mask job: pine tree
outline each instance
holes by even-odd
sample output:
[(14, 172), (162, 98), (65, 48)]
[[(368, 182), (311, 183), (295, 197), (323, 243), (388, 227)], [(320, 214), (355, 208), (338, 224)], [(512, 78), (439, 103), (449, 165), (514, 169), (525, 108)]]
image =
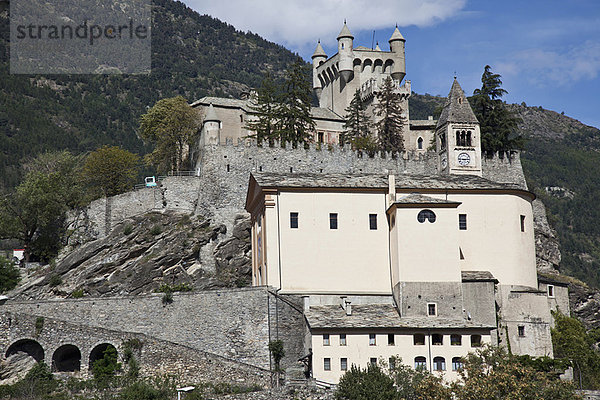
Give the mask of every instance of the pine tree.
[(352, 100), (349, 105), (345, 110), (346, 111), (344, 127), (345, 130), (344, 135), (344, 144), (349, 143), (356, 147), (355, 144), (360, 141), (361, 138), (369, 137), (371, 121), (366, 112), (366, 107), (362, 100), (359, 89), (357, 89)]
[(490, 65), (486, 65), (481, 79), (482, 83), (481, 89), (476, 89), (470, 99), (473, 110), (480, 123), (482, 150), (487, 153), (500, 152), (509, 152), (513, 150), (520, 150), (524, 148), (525, 143), (525, 139), (518, 131), (518, 125), (521, 120), (514, 113), (507, 109), (501, 98), (508, 93), (505, 89), (501, 88), (502, 83), (501, 79), (501, 75), (492, 73)]
[(312, 133), (315, 128), (315, 124), (311, 116), (311, 85), (307, 78), (308, 74), (307, 67), (300, 58), (286, 71), (286, 78), (279, 102), (275, 111), (275, 117), (277, 120), (277, 133), (282, 143), (289, 141), (294, 147), (301, 143), (306, 143), (312, 141)]
[(277, 133), (275, 129), (275, 110), (277, 91), (277, 87), (268, 71), (264, 76), (260, 87), (257, 91), (255, 100), (249, 107), (254, 117), (247, 122), (245, 128), (256, 133), (249, 136), (256, 138), (259, 145), (266, 140), (272, 145), (274, 139), (276, 139)]
[(377, 124), (378, 137), (381, 150), (396, 153), (404, 150), (403, 137), (402, 130), (405, 122), (405, 118), (402, 114), (401, 98), (394, 92), (395, 88), (392, 78), (388, 77), (384, 82), (382, 89), (377, 95), (378, 104), (375, 107), (375, 114), (381, 118)]

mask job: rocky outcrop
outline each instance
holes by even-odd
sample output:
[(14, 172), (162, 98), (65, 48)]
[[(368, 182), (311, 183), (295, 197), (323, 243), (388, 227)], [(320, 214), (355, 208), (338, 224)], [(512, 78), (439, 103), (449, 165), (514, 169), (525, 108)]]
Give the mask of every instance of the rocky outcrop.
[(537, 199), (533, 203), (534, 229), (535, 233), (536, 259), (537, 269), (539, 272), (550, 273), (558, 271), (559, 266), (561, 259), (560, 246), (555, 232), (548, 223), (545, 207), (541, 200)]
[(24, 352), (18, 352), (0, 361), (0, 385), (11, 385), (24, 378), (27, 373), (37, 362), (32, 356)]
[(591, 288), (581, 282), (571, 281), (569, 285), (569, 292), (570, 304), (572, 315), (581, 320), (588, 329), (596, 328), (600, 328), (600, 292), (596, 289)]
[[(232, 230), (232, 236), (228, 237), (225, 225), (213, 223), (201, 216), (176, 211), (148, 212), (125, 220), (113, 227), (109, 235), (81, 245), (54, 264), (26, 275), (19, 287), (9, 294), (12, 298), (27, 299), (39, 299), (53, 297), (108, 296), (138, 294), (155, 292), (162, 285), (176, 286), (183, 284), (186, 290), (190, 288), (201, 290), (222, 287), (241, 286), (250, 282), (250, 226), (248, 217), (241, 215), (236, 218)], [(207, 249), (212, 249), (218, 240), (218, 245), (207, 255)], [(214, 258), (218, 262), (215, 269)], [(212, 260), (203, 260), (209, 256)]]

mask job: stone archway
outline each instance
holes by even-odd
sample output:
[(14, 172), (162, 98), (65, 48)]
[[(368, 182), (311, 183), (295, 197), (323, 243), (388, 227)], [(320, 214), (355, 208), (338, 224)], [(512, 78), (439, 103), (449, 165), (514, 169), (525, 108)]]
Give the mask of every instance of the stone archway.
[(5, 354), (6, 359), (7, 358), (17, 353), (22, 352), (27, 354), (33, 358), (38, 362), (44, 361), (44, 355), (45, 355), (43, 347), (36, 341), (32, 339), (22, 339), (15, 342), (9, 346)]
[(89, 358), (89, 369), (91, 372), (93, 365), (94, 362), (103, 358), (106, 350), (110, 348), (110, 349), (114, 349), (115, 354), (119, 354), (118, 353), (115, 346), (109, 343), (102, 343), (95, 346), (90, 353)]
[(74, 345), (68, 344), (62, 346), (55, 350), (52, 359), (52, 372), (73, 372), (80, 371), (81, 365), (81, 353), (79, 349)]

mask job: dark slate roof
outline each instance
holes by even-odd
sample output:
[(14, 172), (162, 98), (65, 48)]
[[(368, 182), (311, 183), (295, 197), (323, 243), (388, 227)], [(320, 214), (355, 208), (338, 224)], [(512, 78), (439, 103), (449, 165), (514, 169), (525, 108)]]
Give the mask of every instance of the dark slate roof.
[(568, 286), (572, 279), (572, 278), (563, 275), (550, 273), (542, 273), (538, 272), (538, 281), (542, 283), (546, 283), (551, 284), (562, 286)]
[(402, 197), (397, 196), (396, 200), (392, 203), (397, 204), (447, 204), (458, 205), (462, 202), (452, 201), (446, 200), (423, 195), (419, 194), (409, 194), (409, 195)]
[(437, 120), (411, 120), (410, 119), (409, 124), (411, 128), (415, 127), (415, 128), (419, 127), (424, 128), (435, 128), (437, 124)]
[[(217, 97), (204, 97), (191, 104), (191, 107), (196, 107), (200, 105), (207, 106), (211, 104), (215, 107), (238, 108), (248, 113), (252, 112), (249, 106), (249, 100), (236, 99)], [(334, 112), (326, 108), (316, 107), (311, 107), (311, 116), (316, 119), (325, 119), (339, 121), (343, 121), (343, 118)]]
[(352, 312), (350, 316), (346, 315), (346, 311), (339, 305), (317, 306), (311, 306), (309, 310), (304, 313), (311, 329), (328, 329), (351, 328), (355, 329), (392, 328), (471, 328), (487, 329), (496, 327), (475, 323), (465, 319), (453, 319), (438, 317), (400, 317), (395, 307), (390, 304), (371, 304), (367, 305), (352, 305)]
[(436, 126), (440, 127), (448, 122), (461, 123), (479, 123), (459, 83), (455, 78), (451, 89)]
[(461, 274), (463, 282), (483, 282), (488, 281), (499, 282), (489, 271), (462, 271)]
[[(384, 174), (347, 174), (289, 173), (265, 173), (253, 172), (252, 174), (257, 182), (261, 187), (296, 188), (350, 188), (383, 189), (388, 189), (388, 176)], [(484, 178), (472, 175), (417, 175), (401, 174), (395, 176), (397, 189), (480, 189), (523, 190), (519, 185), (510, 183), (497, 183)]]

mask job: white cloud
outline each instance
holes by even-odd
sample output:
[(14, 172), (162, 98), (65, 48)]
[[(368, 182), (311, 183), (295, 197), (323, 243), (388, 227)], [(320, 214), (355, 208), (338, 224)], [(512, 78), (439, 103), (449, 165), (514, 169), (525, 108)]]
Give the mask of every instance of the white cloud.
[(183, 0), (187, 5), (201, 14), (207, 14), (229, 23), (241, 31), (252, 31), (271, 41), (288, 45), (297, 50), (313, 44), (320, 38), (327, 43), (332, 43), (341, 29), (344, 19), (347, 19), (349, 28), (354, 32), (364, 29), (372, 30), (396, 25), (403, 26), (413, 25), (427, 26), (454, 16), (465, 6), (467, 0), (294, 0), (211, 0)]
[(562, 52), (535, 49), (523, 50), (512, 55), (510, 60), (506, 60), (496, 65), (498, 71), (502, 71), (503, 75), (523, 76), (531, 83), (539, 87), (554, 86), (562, 86), (579, 81), (596, 79), (600, 73), (600, 42), (587, 41), (583, 44)]

